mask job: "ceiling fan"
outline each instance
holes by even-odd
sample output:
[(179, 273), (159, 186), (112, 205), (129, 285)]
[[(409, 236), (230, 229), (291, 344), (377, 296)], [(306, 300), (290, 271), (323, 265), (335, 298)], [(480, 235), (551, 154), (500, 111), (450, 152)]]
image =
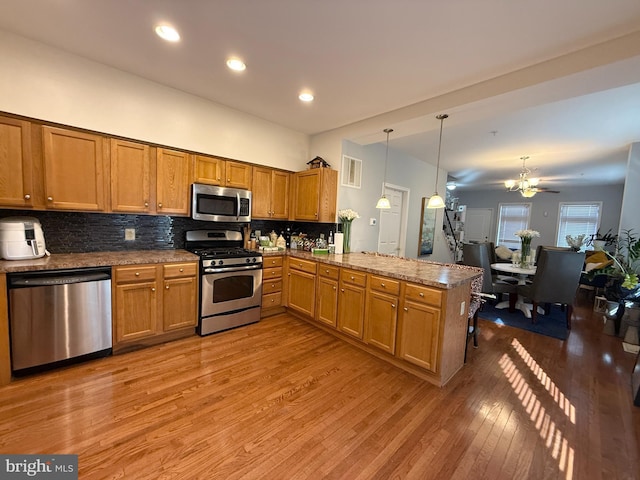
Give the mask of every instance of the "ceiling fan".
[(538, 186), (541, 178), (535, 177), (531, 177), (531, 170), (526, 167), (526, 160), (530, 157), (525, 156), (521, 157), (522, 162), (522, 168), (518, 180), (509, 179), (504, 182), (507, 191), (518, 191), (524, 198), (531, 198), (537, 193), (543, 192), (554, 193), (559, 193), (559, 191), (551, 190)]

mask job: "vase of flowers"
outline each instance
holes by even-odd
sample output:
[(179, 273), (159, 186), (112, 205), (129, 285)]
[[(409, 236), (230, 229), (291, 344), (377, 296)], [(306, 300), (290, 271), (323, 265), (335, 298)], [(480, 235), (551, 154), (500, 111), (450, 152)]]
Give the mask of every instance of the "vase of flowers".
[(576, 237), (572, 237), (571, 235), (566, 235), (566, 241), (569, 246), (572, 250), (576, 252), (580, 251), (583, 245), (586, 234), (581, 234)]
[(343, 253), (350, 253), (351, 226), (353, 219), (360, 218), (358, 213), (351, 209), (338, 210), (338, 217), (342, 225), (342, 232), (344, 237), (343, 242)]
[(521, 241), (521, 251), (520, 268), (528, 268), (532, 265), (531, 246), (531, 241), (533, 237), (539, 237), (540, 235), (538, 231), (526, 229), (527, 230), (519, 230), (515, 232), (516, 236), (520, 237)]

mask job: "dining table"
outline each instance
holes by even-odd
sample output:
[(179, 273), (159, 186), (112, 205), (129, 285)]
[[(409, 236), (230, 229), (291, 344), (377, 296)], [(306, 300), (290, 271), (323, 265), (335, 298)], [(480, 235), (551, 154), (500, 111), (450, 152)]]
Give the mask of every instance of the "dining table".
[[(535, 275), (536, 271), (536, 266), (523, 267), (518, 264), (508, 263), (492, 263), (491, 266), (492, 270), (499, 272), (514, 274), (518, 281), (518, 285), (525, 285), (528, 277)], [(522, 311), (526, 318), (531, 318), (531, 312), (534, 306), (530, 303), (526, 303), (524, 298), (519, 293), (514, 307)], [(495, 308), (501, 309), (509, 307), (509, 301), (502, 301), (495, 305)], [(544, 309), (538, 306), (538, 313), (544, 314)]]

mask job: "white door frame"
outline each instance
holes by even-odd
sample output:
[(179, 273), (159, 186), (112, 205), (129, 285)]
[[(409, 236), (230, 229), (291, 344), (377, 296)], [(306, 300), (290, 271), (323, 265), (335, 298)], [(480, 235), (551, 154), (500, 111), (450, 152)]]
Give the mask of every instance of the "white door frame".
[[(402, 192), (402, 201), (400, 218), (401, 220), (400, 228), (399, 245), (398, 256), (404, 257), (406, 249), (406, 242), (408, 219), (408, 210), (410, 191), (408, 188), (388, 183), (383, 183), (385, 196), (387, 193), (387, 188)], [(381, 232), (379, 228), (379, 234), (377, 250), (380, 251), (380, 237)]]

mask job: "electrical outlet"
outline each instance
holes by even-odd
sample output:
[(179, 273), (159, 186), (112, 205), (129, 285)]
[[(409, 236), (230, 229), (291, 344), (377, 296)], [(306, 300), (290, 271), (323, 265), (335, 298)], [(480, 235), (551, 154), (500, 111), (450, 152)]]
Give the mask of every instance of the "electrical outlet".
[(125, 241), (131, 241), (135, 240), (136, 236), (136, 232), (134, 228), (126, 228), (125, 231)]
[(369, 225), (371, 226), (375, 226), (377, 223), (377, 219), (375, 218), (370, 218), (370, 220)]
[(466, 302), (464, 301), (462, 301), (460, 307), (460, 315), (464, 315), (465, 314), (465, 310)]

